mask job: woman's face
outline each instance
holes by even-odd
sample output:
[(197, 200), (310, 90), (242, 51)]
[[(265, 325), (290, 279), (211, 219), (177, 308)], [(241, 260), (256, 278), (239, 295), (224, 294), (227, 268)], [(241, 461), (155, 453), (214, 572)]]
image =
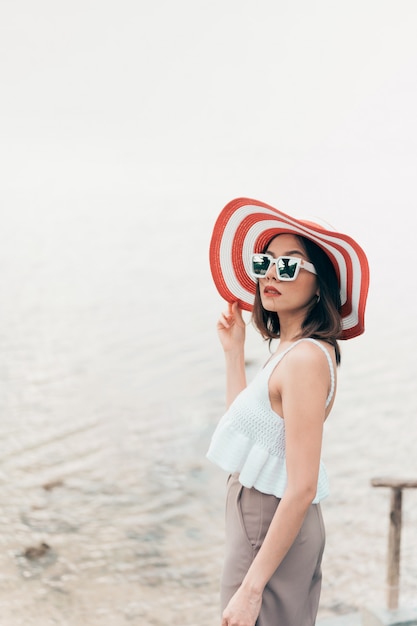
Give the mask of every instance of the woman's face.
[[(272, 264), (264, 278), (259, 278), (260, 297), (264, 309), (281, 314), (285, 312), (290, 313), (305, 313), (311, 304), (319, 294), (316, 275), (302, 268), (294, 281), (283, 281), (278, 278), (276, 264)], [(310, 262), (303, 244), (297, 236), (289, 234), (283, 234), (273, 238), (265, 252), (276, 258), (280, 256), (294, 256)]]

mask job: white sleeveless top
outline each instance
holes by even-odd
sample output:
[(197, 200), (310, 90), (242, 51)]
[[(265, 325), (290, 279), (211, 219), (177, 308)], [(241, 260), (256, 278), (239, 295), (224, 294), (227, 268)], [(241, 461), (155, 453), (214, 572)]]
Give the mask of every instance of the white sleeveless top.
[[(239, 473), (239, 480), (242, 485), (249, 488), (254, 487), (262, 493), (274, 495), (279, 498), (283, 497), (287, 482), (285, 451), (285, 421), (272, 409), (269, 397), (268, 382), (273, 370), (285, 355), (301, 341), (310, 341), (317, 345), (326, 355), (330, 367), (331, 387), (326, 403), (326, 409), (334, 394), (335, 378), (332, 360), (326, 348), (315, 339), (305, 338), (294, 342), (289, 348), (270, 360), (251, 382), (236, 398), (220, 421), (213, 435), (207, 455), (208, 459), (229, 473)], [(327, 474), (324, 464), (320, 461), (317, 491), (313, 504), (327, 497), (329, 491)]]

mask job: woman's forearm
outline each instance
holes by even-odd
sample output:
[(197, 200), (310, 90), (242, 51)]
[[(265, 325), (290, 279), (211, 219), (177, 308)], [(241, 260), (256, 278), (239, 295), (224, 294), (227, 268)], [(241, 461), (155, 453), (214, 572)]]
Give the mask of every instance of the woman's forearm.
[(264, 588), (286, 555), (301, 529), (307, 510), (312, 500), (309, 496), (305, 497), (287, 495), (283, 497), (272, 520), (264, 541), (259, 551), (247, 573), (242, 584), (249, 592), (262, 593)]
[(236, 397), (246, 386), (246, 375), (244, 357), (244, 352), (243, 347), (240, 350), (225, 352), (226, 370), (226, 402), (228, 408)]

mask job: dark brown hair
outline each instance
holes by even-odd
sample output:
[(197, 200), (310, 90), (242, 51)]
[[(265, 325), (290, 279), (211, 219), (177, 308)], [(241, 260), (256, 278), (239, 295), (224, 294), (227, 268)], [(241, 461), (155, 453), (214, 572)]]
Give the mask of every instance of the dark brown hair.
[[(312, 241), (301, 236), (297, 236), (304, 247), (309, 261), (315, 266), (317, 273), (317, 278), (320, 296), (319, 301), (312, 304), (308, 311), (304, 320), (299, 338), (309, 337), (328, 342), (335, 348), (336, 362), (340, 364), (340, 351), (337, 341), (342, 331), (342, 321), (340, 313), (341, 304), (339, 283), (335, 269), (330, 259), (323, 249)], [(265, 310), (262, 306), (258, 282), (256, 290), (252, 319), (254, 325), (261, 334), (263, 338), (270, 341), (280, 337), (280, 325), (277, 313)], [(270, 241), (265, 247), (264, 252), (268, 248)]]

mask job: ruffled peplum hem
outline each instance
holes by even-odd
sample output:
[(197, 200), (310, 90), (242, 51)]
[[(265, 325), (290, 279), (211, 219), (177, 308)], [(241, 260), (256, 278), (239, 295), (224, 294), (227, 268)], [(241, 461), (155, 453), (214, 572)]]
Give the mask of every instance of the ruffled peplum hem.
[[(287, 483), (287, 476), (285, 456), (278, 456), (254, 442), (250, 438), (235, 430), (229, 424), (225, 424), (222, 428), (218, 428), (214, 434), (206, 456), (209, 460), (228, 473), (239, 473), (239, 483), (248, 488), (254, 488), (263, 493), (273, 495), (279, 498), (283, 497)], [(321, 461), (317, 492), (313, 503), (317, 503), (327, 497), (329, 493), (327, 473), (324, 465)]]

